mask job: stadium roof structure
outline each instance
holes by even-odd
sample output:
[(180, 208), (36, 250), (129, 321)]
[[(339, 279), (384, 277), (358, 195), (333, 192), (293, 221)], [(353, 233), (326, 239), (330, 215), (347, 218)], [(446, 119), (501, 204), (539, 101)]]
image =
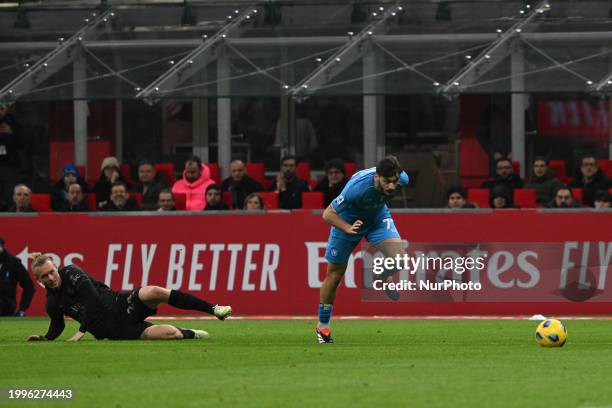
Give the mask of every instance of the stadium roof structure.
[(312, 0), (249, 2), (241, 0), (192, 1), (174, 0), (43, 1), (0, 4), (0, 103), (19, 100), (140, 99), (150, 102), (162, 99), (249, 96), (284, 96), (398, 94), (535, 93), (607, 93), (612, 91), (612, 4), (608, 1), (551, 0), (528, 3), (521, 1), (435, 0), (384, 1), (335, 0), (320, 2)]

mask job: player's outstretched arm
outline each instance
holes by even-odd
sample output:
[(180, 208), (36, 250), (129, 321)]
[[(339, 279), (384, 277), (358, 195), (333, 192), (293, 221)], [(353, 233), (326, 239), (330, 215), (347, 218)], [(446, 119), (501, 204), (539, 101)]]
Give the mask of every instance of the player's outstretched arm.
[(328, 223), (348, 234), (352, 235), (356, 234), (363, 223), (361, 220), (356, 220), (353, 224), (349, 224), (340, 217), (334, 209), (331, 203), (324, 211), (323, 215), (323, 219)]

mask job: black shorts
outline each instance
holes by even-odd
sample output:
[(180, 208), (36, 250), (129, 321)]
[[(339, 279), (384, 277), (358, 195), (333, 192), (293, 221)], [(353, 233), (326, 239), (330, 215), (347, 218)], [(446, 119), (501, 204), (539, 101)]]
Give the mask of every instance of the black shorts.
[(115, 340), (123, 340), (140, 339), (144, 330), (153, 325), (144, 319), (157, 313), (157, 309), (152, 309), (147, 306), (138, 297), (140, 287), (129, 292), (119, 294), (115, 302), (114, 309), (114, 320), (113, 328), (108, 332), (107, 338)]

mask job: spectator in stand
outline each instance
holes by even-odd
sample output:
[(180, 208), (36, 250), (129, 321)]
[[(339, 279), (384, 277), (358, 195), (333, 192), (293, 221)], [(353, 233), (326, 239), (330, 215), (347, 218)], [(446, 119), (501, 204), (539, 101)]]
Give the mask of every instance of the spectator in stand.
[(573, 194), (571, 189), (566, 187), (560, 187), (555, 194), (555, 198), (550, 202), (546, 206), (546, 208), (580, 208), (580, 204), (574, 199)]
[(24, 184), (19, 184), (14, 187), (13, 192), (13, 204), (8, 210), (8, 212), (27, 213), (36, 212), (31, 205), (31, 198), (32, 192), (30, 188)]
[(250, 193), (245, 199), (243, 209), (246, 210), (262, 210), (266, 207), (264, 207), (264, 203), (262, 198), (259, 194), (255, 193)]
[(183, 173), (183, 178), (175, 182), (172, 191), (175, 194), (186, 194), (186, 209), (190, 211), (202, 211), (206, 205), (206, 188), (215, 182), (211, 178), (210, 168), (202, 163), (200, 158), (196, 156), (192, 156), (186, 161)]
[(226, 178), (223, 183), (223, 191), (227, 191), (230, 192), (232, 199), (232, 204), (233, 208), (241, 208), (241, 206), (247, 196), (254, 192), (260, 192), (264, 190), (261, 184), (247, 175), (245, 169), (245, 164), (240, 160), (235, 160), (230, 163), (230, 177)]
[(467, 201), (467, 191), (463, 187), (459, 186), (455, 186), (448, 189), (447, 194), (447, 208), (456, 209), (477, 208), (476, 205)]
[(164, 189), (159, 192), (158, 199), (158, 211), (176, 211), (175, 203), (173, 193), (168, 189)]
[(168, 183), (164, 175), (156, 172), (154, 165), (151, 161), (144, 160), (139, 163), (138, 170), (138, 183), (137, 192), (142, 195), (142, 203), (141, 210), (154, 211), (158, 209), (158, 200), (160, 191), (168, 188)]
[(125, 183), (121, 181), (117, 181), (112, 184), (111, 191), (110, 200), (100, 209), (103, 211), (115, 212), (116, 211), (136, 211), (140, 210), (136, 201), (128, 196), (127, 187)]
[(112, 185), (116, 182), (123, 182), (129, 190), (130, 186), (120, 173), (120, 165), (118, 159), (115, 157), (107, 157), (102, 161), (101, 168), (101, 174), (98, 180), (94, 186), (94, 191), (98, 208), (101, 208), (107, 204), (110, 198)]
[(512, 191), (516, 188), (522, 188), (524, 184), (523, 180), (519, 176), (514, 173), (511, 160), (504, 158), (496, 160), (496, 175), (495, 179), (485, 181), (481, 186), (483, 188), (487, 188), (491, 190), (495, 187), (499, 186), (503, 186)]
[[(4, 240), (0, 237), (0, 316), (17, 316), (21, 317), (25, 316), (25, 312), (30, 305), (32, 299), (35, 291), (34, 285), (26, 269), (23, 265), (20, 259), (12, 255), (6, 250)], [(22, 289), (21, 299), (18, 310), (16, 312), (17, 298), (17, 284), (18, 282)]]
[(13, 114), (9, 113), (6, 105), (0, 105), (0, 210), (5, 209), (11, 206), (13, 190), (14, 186), (21, 180), (25, 179), (26, 167), (28, 161), (26, 157), (26, 152), (22, 129)]
[(79, 183), (74, 183), (69, 186), (67, 198), (67, 202), (57, 211), (66, 212), (87, 212), (91, 211), (89, 205), (84, 198), (83, 188)]
[(532, 173), (528, 182), (525, 186), (525, 188), (535, 189), (537, 194), (536, 201), (538, 204), (545, 205), (551, 201), (555, 197), (556, 191), (565, 185), (556, 176), (555, 172), (548, 167), (548, 163), (546, 159), (542, 157), (536, 157), (533, 162)]
[(324, 195), (324, 208), (327, 208), (333, 199), (335, 198), (341, 193), (348, 181), (345, 177), (344, 168), (344, 162), (339, 159), (333, 159), (326, 163), (325, 166), (326, 176), (318, 182), (313, 191), (322, 192)]
[(592, 207), (594, 206), (594, 198), (597, 191), (602, 190), (606, 191), (612, 187), (612, 182), (598, 167), (595, 157), (591, 155), (587, 155), (582, 158), (581, 163), (580, 172), (568, 185), (569, 188), (583, 188), (583, 204)]
[(61, 179), (53, 187), (51, 191), (52, 207), (53, 211), (64, 211), (65, 207), (70, 205), (68, 198), (69, 187), (74, 183), (78, 183), (81, 187), (83, 193), (87, 191), (86, 181), (80, 176), (78, 169), (74, 164), (67, 164), (62, 168)]
[(295, 156), (286, 156), (281, 161), (281, 171), (277, 176), (270, 187), (270, 191), (274, 191), (279, 194), (279, 200), (280, 208), (287, 209), (297, 209), (302, 207), (302, 193), (309, 191), (308, 183), (296, 176), (296, 171), (297, 165)]
[(595, 194), (594, 200), (594, 204), (595, 208), (600, 209), (607, 209), (611, 208), (612, 202), (612, 197), (607, 191), (601, 190)]
[(206, 211), (218, 211), (229, 210), (227, 204), (222, 201), (222, 187), (216, 184), (210, 184), (206, 189), (206, 205), (204, 209)]
[(491, 208), (498, 209), (503, 209), (516, 208), (513, 203), (512, 190), (502, 185), (499, 185), (494, 187), (491, 191), (489, 204)]

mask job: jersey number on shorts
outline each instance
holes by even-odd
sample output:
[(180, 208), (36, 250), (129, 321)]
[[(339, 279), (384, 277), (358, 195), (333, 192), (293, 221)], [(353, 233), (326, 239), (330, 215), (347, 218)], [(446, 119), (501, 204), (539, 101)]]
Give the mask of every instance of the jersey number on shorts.
[(387, 230), (391, 229), (391, 227), (393, 223), (393, 219), (391, 218), (386, 218), (382, 220), (384, 224), (385, 222), (386, 224), (386, 226)]

